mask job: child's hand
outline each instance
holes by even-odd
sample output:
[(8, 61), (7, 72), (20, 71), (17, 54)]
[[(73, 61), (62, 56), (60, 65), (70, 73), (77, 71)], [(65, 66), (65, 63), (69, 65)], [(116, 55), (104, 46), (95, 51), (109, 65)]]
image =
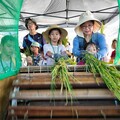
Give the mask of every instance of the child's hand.
[(58, 59), (62, 56), (61, 55), (56, 53), (55, 55), (54, 53), (54, 59)]
[(32, 59), (31, 55), (30, 57), (29, 55), (27, 58), (27, 63), (28, 65), (32, 65), (33, 64)]
[(46, 53), (47, 56), (52, 57), (53, 53), (49, 51)]

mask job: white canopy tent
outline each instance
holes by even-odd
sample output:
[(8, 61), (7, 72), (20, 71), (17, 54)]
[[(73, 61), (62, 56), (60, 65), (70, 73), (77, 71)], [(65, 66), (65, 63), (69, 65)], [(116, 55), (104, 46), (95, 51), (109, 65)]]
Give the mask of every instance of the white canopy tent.
[(53, 24), (57, 24), (64, 28), (68, 30), (70, 40), (72, 41), (73, 37), (75, 37), (75, 35), (74, 28), (78, 21), (81, 14), (87, 10), (90, 10), (99, 20), (105, 24), (104, 34), (106, 35), (107, 42), (109, 45), (110, 47), (111, 41), (111, 40), (117, 37), (118, 31), (119, 22), (118, 15), (119, 14), (118, 9), (118, 5), (117, 0), (36, 0), (38, 1), (32, 0), (24, 0), (23, 5), (21, 11), (20, 21), (19, 26), (19, 34), (20, 44), (22, 44), (23, 36), (28, 33), (27, 32), (24, 23), (25, 19), (29, 17), (35, 19), (35, 20), (39, 26), (39, 27), (38, 31), (40, 32), (44, 31), (47, 27)]
[[(29, 17), (30, 17), (34, 18), (39, 25), (39, 26), (44, 27), (48, 26), (52, 24), (58, 24), (63, 26), (64, 27), (74, 27), (78, 21), (78, 19), (82, 12), (89, 10), (94, 13), (96, 17), (100, 20), (105, 22), (105, 23), (110, 21), (112, 18), (118, 14), (118, 5), (117, 0), (80, 0), (36, 0), (38, 1), (30, 0), (24, 0), (22, 8), (21, 13), (20, 25), (24, 24), (24, 20)], [(20, 26), (20, 29), (24, 29), (23, 26)]]

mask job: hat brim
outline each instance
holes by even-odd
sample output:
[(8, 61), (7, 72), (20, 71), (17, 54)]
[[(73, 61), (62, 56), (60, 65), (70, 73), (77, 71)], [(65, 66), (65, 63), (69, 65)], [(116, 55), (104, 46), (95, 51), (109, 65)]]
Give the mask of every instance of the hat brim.
[(31, 45), (31, 47), (36, 47), (40, 48), (41, 44), (37, 42), (33, 42)]
[(40, 46), (35, 45), (31, 45), (31, 47), (36, 47), (40, 48)]
[(94, 18), (92, 19), (89, 18), (83, 21), (80, 21), (76, 26), (74, 30), (75, 30), (75, 31), (78, 36), (82, 36), (83, 34), (81, 28), (80, 30), (80, 26), (84, 23), (88, 21), (94, 21), (94, 27), (93, 25), (94, 29), (93, 27), (93, 32), (96, 32), (100, 30), (102, 24), (99, 20)]
[(59, 29), (61, 32), (61, 38), (60, 39), (61, 41), (65, 39), (68, 34), (68, 33), (65, 29), (58, 26), (51, 26), (53, 27), (49, 27), (44, 33), (43, 31), (43, 36), (46, 41), (49, 42), (52, 40), (49, 38), (49, 34), (50, 30), (55, 29)]

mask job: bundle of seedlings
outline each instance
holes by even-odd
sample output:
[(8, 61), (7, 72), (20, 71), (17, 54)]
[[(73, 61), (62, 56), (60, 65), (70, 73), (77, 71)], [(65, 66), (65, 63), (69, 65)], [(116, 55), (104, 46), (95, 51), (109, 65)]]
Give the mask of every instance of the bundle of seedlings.
[(60, 89), (60, 93), (62, 94), (65, 89), (66, 101), (66, 105), (68, 102), (68, 95), (70, 96), (71, 100), (72, 103), (72, 98), (73, 94), (72, 90), (72, 86), (70, 82), (70, 78), (71, 76), (74, 81), (75, 78), (68, 72), (68, 68), (67, 65), (75, 65), (76, 63), (75, 61), (69, 58), (67, 59), (63, 57), (61, 57), (55, 64), (52, 68), (52, 73), (51, 71), (52, 76), (51, 87), (53, 95), (53, 99), (54, 97), (54, 93), (56, 88), (56, 84), (58, 80), (59, 80), (61, 88)]
[[(101, 78), (102, 78), (106, 85), (109, 89), (109, 90), (113, 92), (116, 97), (120, 100), (120, 72), (114, 67), (116, 66), (111, 66), (104, 62), (99, 60), (92, 55), (93, 54), (87, 53), (86, 52), (84, 59), (87, 66), (87, 69), (91, 72), (92, 72), (95, 78), (96, 78), (96, 75), (97, 73), (100, 74)], [(98, 84), (97, 80), (96, 81)]]

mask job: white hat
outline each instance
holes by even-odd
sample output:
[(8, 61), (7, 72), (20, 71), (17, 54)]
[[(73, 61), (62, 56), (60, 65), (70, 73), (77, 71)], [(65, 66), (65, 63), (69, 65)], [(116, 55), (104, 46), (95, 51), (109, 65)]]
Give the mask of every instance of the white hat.
[(94, 27), (93, 32), (97, 32), (100, 28), (102, 24), (99, 20), (95, 18), (93, 14), (89, 11), (84, 12), (86, 13), (82, 13), (80, 17), (79, 16), (79, 21), (75, 28), (75, 31), (78, 36), (81, 36), (83, 34), (80, 28), (80, 24), (81, 25), (86, 22), (89, 21), (94, 21)]
[(32, 42), (31, 46), (34, 46), (39, 48), (40, 46), (41, 45), (37, 42)]

